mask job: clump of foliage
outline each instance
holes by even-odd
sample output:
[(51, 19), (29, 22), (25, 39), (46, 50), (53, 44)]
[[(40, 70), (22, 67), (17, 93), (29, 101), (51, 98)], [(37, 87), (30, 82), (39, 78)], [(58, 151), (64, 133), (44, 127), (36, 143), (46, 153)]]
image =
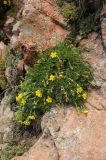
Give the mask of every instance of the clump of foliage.
[(44, 52), (38, 60), (37, 64), (33, 68), (29, 68), (26, 75), (25, 80), (24, 82), (21, 81), (19, 86), (18, 87), (16, 99), (17, 104), (15, 108), (15, 117), (18, 122), (24, 125), (29, 125), (40, 116), (43, 114), (52, 107), (54, 106), (61, 105), (72, 105), (75, 107), (83, 108), (84, 107), (84, 103), (87, 97), (87, 93), (86, 93), (91, 81), (92, 81), (92, 70), (90, 66), (84, 63), (80, 55), (80, 51), (79, 50), (68, 43), (67, 42), (63, 42), (51, 50)]
[(27, 141), (23, 141), (23, 143), (21, 144), (16, 144), (16, 142), (14, 140), (10, 139), (10, 142), (5, 146), (7, 147), (3, 147), (5, 148), (0, 151), (0, 156), (2, 160), (10, 160), (15, 156), (20, 156), (29, 149), (28, 144), (27, 146)]
[(100, 14), (101, 10), (98, 10), (95, 14), (91, 14), (84, 19), (82, 21), (79, 28), (79, 32), (81, 36), (85, 36), (91, 32), (94, 31), (98, 31), (100, 28), (100, 21), (99, 23), (100, 19)]
[[(10, 160), (14, 157), (16, 156), (20, 156), (24, 154), (25, 152), (29, 150), (29, 148), (33, 146), (34, 145), (36, 140), (35, 137), (36, 136), (37, 138), (38, 134), (37, 135), (34, 129), (32, 130), (30, 126), (29, 127), (29, 128), (25, 126), (24, 127), (19, 124), (14, 123), (13, 129), (11, 133), (11, 134), (8, 135), (8, 140), (6, 144), (3, 148), (0, 149), (0, 156), (1, 160)], [(1, 143), (3, 142), (1, 139)]]
[(98, 0), (98, 2), (95, 2), (95, 0), (69, 0), (71, 1), (65, 0), (56, 0), (57, 3), (60, 7), (60, 11), (61, 9), (62, 13), (68, 22), (68, 27), (71, 26), (71, 30), (75, 29), (74, 32), (76, 33), (71, 33), (75, 35), (73, 41), (71, 42), (75, 43), (77, 35), (81, 35), (79, 36), (83, 37), (87, 36), (90, 32), (94, 31), (98, 31), (100, 28), (100, 15), (103, 3), (103, 0)]
[(63, 15), (70, 21), (74, 21), (77, 20), (78, 16), (78, 9), (75, 4), (76, 3), (70, 2), (72, 3), (67, 3), (63, 5), (62, 10)]
[(5, 71), (5, 61), (4, 60), (0, 60), (0, 93), (4, 88), (5, 90), (6, 84)]
[(6, 16), (10, 16), (15, 17), (17, 16), (17, 10), (16, 6), (12, 6), (6, 13)]
[(63, 7), (62, 6), (64, 2), (64, 0), (55, 0), (59, 7)]
[(8, 78), (10, 82), (9, 83), (10, 86), (16, 86), (18, 79), (22, 76), (18, 74), (18, 70), (17, 67), (19, 60), (21, 60), (23, 57), (22, 46), (17, 45), (17, 47), (14, 47), (16, 48), (10, 50), (6, 55), (7, 65), (8, 66), (11, 68), (11, 76), (10, 74)]
[(9, 145), (11, 144), (7, 145), (5, 149), (4, 149), (0, 152), (0, 156), (2, 159), (3, 160), (10, 160), (15, 156), (21, 156), (24, 152), (28, 150), (26, 146), (25, 145), (25, 144), (21, 146), (20, 144), (20, 146), (14, 145)]

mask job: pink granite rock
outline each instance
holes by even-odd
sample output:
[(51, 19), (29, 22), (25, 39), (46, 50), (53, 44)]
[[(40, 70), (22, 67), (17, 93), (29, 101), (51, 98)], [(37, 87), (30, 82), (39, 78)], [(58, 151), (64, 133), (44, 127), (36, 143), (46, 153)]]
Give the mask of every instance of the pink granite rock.
[[(36, 51), (41, 51), (46, 49), (49, 47), (55, 46), (58, 42), (63, 41), (66, 37), (68, 33), (68, 32), (65, 28), (65, 22), (63, 16), (61, 15), (57, 6), (53, 0), (28, 0), (23, 7), (22, 14), (20, 21), (21, 21), (19, 26), (18, 24), (17, 31), (18, 29), (19, 33), (17, 36), (17, 41), (22, 43), (22, 44), (28, 48), (33, 47), (34, 45)], [(19, 24), (19, 20), (17, 23)], [(15, 45), (13, 41), (13, 45)], [(15, 25), (16, 27), (16, 24)]]
[(5, 59), (5, 56), (7, 49), (6, 45), (2, 42), (0, 42), (0, 59)]
[[(89, 112), (87, 116), (82, 114), (78, 115), (78, 114), (75, 109), (71, 108), (55, 108), (49, 112), (43, 117), (42, 124), (43, 132), (45, 132), (48, 128), (48, 132), (46, 132), (45, 137), (43, 140), (41, 136), (41, 138), (27, 153), (20, 157), (17, 157), (12, 160), (72, 160), (76, 159), (81, 160), (105, 160), (106, 156), (106, 140), (105, 142), (106, 136), (106, 112), (103, 110), (100, 111), (92, 107), (88, 104), (87, 103), (87, 107), (89, 107)], [(52, 137), (52, 139), (48, 140), (48, 133), (50, 132), (49, 138)], [(53, 144), (55, 145), (50, 145)]]
[(55, 145), (50, 135), (48, 129), (42, 136), (39, 140), (28, 152), (29, 153), (25, 153), (22, 157), (16, 157), (11, 160), (58, 160), (58, 153), (56, 149)]

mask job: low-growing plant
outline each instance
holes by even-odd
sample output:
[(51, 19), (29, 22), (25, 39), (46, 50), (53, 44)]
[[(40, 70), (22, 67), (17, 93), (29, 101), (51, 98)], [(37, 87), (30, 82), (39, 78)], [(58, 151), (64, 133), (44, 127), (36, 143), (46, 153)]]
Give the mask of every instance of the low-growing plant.
[(10, 50), (6, 55), (7, 66), (11, 68), (11, 73), (8, 78), (9, 80), (8, 81), (10, 82), (8, 82), (10, 86), (16, 86), (19, 78), (20, 78), (21, 75), (18, 75), (18, 71), (17, 66), (19, 62), (19, 59), (20, 61), (23, 57), (23, 53), (21, 45), (19, 46), (18, 46), (14, 49)]
[[(9, 16), (16, 17), (17, 13), (17, 8), (14, 6), (13, 6), (6, 12), (6, 16)], [(14, 22), (15, 24), (15, 21)]]
[(59, 7), (62, 7), (63, 3), (64, 5), (64, 0), (55, 0)]
[(4, 60), (0, 60), (0, 93), (4, 88), (5, 90), (6, 84), (5, 71), (5, 61)]
[(15, 156), (20, 156), (30, 148), (27, 146), (26, 145), (28, 144), (24, 143), (19, 145), (13, 144), (15, 143), (9, 144), (9, 142), (6, 146), (6, 147), (3, 148), (5, 149), (0, 150), (0, 156), (2, 160), (10, 160)]
[[(29, 125), (29, 128), (25, 126), (23, 127), (22, 125), (14, 123), (13, 128), (13, 130), (12, 130), (10, 135), (8, 136), (7, 143), (1, 148), (0, 149), (0, 160), (10, 160), (14, 157), (16, 156), (20, 156), (22, 155), (30, 149), (30, 146), (31, 148), (34, 144), (36, 140), (37, 136), (37, 134), (35, 139), (35, 135), (36, 131), (35, 133), (32, 129), (30, 130), (31, 127)], [(1, 145), (3, 141), (1, 139)]]
[(69, 20), (67, 21), (76, 21), (78, 17), (78, 9), (74, 3), (72, 1), (71, 3), (67, 3), (62, 6), (62, 12), (64, 16)]
[(99, 24), (100, 18), (100, 14), (101, 10), (98, 10), (95, 14), (91, 14), (87, 17), (84, 19), (83, 20), (80, 25), (79, 30), (79, 32), (81, 36), (85, 36), (91, 32), (94, 31), (98, 31), (100, 28), (100, 22)]
[(73, 105), (74, 107), (83, 108), (84, 106), (84, 102), (86, 101), (87, 97), (87, 90), (93, 78), (92, 75), (92, 71), (91, 67), (87, 64), (84, 63), (82, 59), (80, 54), (80, 50), (74, 47), (68, 43), (67, 42), (63, 42), (51, 50), (47, 51), (46, 51), (42, 54), (38, 60), (36, 65), (32, 68), (30, 67), (28, 68), (24, 83), (21, 81), (18, 87), (17, 91), (16, 100), (17, 104), (15, 108), (15, 117), (18, 122), (24, 125), (29, 125), (40, 116), (46, 112), (46, 111), (55, 106), (62, 105)]

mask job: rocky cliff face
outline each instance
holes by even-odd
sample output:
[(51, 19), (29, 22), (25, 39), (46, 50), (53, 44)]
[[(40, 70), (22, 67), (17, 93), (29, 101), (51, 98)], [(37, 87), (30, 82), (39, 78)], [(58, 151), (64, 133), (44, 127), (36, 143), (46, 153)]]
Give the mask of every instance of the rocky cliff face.
[[(77, 112), (72, 106), (60, 106), (59, 108), (55, 108), (48, 112), (43, 116), (41, 124), (43, 133), (42, 135), (34, 145), (31, 149), (22, 156), (13, 158), (13, 160), (106, 160), (106, 68), (106, 53), (103, 49), (102, 44), (101, 37), (96, 34), (98, 33), (93, 33), (88, 36), (88, 39), (84, 39), (80, 42), (80, 46), (84, 49), (83, 57), (86, 62), (91, 64), (94, 70), (94, 80), (92, 84), (92, 89), (87, 101), (85, 105), (89, 108), (89, 113), (85, 115)], [(59, 42), (64, 40), (68, 34), (64, 20), (63, 16), (60, 13), (58, 8), (53, 0), (26, 0), (22, 5), (21, 1), (15, 1), (17, 5), (21, 3), (22, 7), (17, 16), (17, 21), (12, 30), (11, 45), (14, 49), (17, 45), (21, 45), (25, 48), (24, 57), (19, 63), (18, 66), (22, 68), (26, 66), (31, 56), (31, 49), (35, 53), (39, 52), (55, 45)], [(6, 143), (6, 138), (11, 129), (11, 119), (13, 114), (10, 110), (9, 92), (7, 93), (2, 101), (0, 108), (0, 126), (0, 138)], [(102, 38), (105, 47), (105, 19), (103, 19), (102, 24)], [(8, 23), (4, 26), (8, 28), (8, 25), (14, 22)], [(4, 56), (0, 52), (0, 56)], [(2, 53), (4, 52), (1, 46)], [(4, 44), (0, 43), (1, 44), (4, 46)], [(7, 107), (5, 111), (5, 107)]]

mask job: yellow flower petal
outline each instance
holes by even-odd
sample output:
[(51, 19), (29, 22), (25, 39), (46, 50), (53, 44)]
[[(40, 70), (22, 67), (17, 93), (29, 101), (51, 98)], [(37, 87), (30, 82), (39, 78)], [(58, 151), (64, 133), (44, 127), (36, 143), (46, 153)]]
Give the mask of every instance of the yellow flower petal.
[(40, 98), (42, 97), (42, 92), (40, 90), (36, 90), (38, 91), (35, 91), (35, 95)]
[(85, 101), (87, 98), (87, 94), (85, 93), (83, 93), (82, 96)]
[(23, 93), (19, 93), (16, 97), (16, 101), (19, 101), (23, 98), (24, 94)]
[(82, 93), (83, 90), (82, 87), (78, 87), (77, 89), (77, 93)]
[(23, 87), (23, 82), (21, 80), (19, 86), (22, 87)]
[(49, 96), (46, 100), (47, 103), (52, 103), (53, 101), (54, 100), (50, 97)]
[(22, 122), (22, 124), (26, 125), (30, 125), (30, 121), (25, 120), (27, 121)]
[(89, 113), (89, 109), (86, 107), (82, 112), (82, 113), (87, 115)]
[(34, 120), (35, 120), (36, 117), (32, 115), (33, 116), (28, 116), (29, 119)]
[(53, 75), (50, 75), (50, 76), (49, 80), (52, 81), (53, 81), (57, 78)]
[(51, 51), (50, 57), (52, 58), (56, 58), (57, 56), (57, 52), (53, 51), (52, 53)]
[(24, 99), (22, 99), (21, 104), (24, 105), (26, 104), (26, 100)]
[(3, 4), (7, 4), (9, 3), (5, 0), (3, 2)]

